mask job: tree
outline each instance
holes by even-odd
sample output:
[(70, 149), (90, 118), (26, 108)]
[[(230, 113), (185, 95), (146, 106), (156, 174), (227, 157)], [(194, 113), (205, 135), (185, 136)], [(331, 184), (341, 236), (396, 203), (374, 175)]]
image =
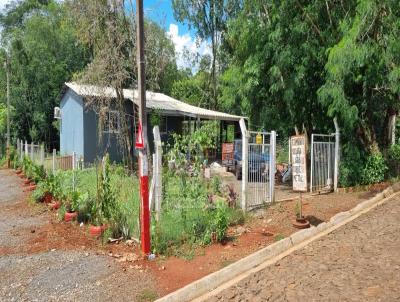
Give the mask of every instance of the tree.
[[(137, 88), (136, 38), (136, 29), (134, 16), (129, 16), (129, 12), (124, 5), (124, 1), (114, 0), (109, 1), (95, 0), (69, 0), (67, 4), (76, 23), (76, 29), (81, 42), (91, 50), (92, 59), (86, 68), (77, 76), (78, 81), (88, 84), (92, 84), (102, 88), (111, 87), (116, 90), (115, 109), (119, 111), (121, 130), (118, 136), (118, 141), (123, 148), (126, 161), (131, 166), (132, 143), (131, 126), (131, 117), (126, 114), (124, 88)], [(153, 22), (146, 20), (145, 25), (146, 80), (147, 88), (154, 91), (170, 92), (172, 88), (172, 80), (177, 72), (174, 45), (161, 27)], [(103, 97), (88, 98), (88, 104), (99, 114), (99, 131), (102, 131), (107, 112), (110, 106), (109, 98), (105, 92)], [(99, 135), (100, 140), (103, 135)]]
[(204, 40), (211, 39), (212, 59), (211, 69), (212, 91), (213, 107), (215, 110), (218, 106), (217, 78), (218, 76), (218, 53), (227, 21), (229, 17), (234, 15), (239, 10), (239, 1), (231, 0), (204, 0), (200, 1), (192, 0), (172, 0), (174, 15), (177, 20), (181, 22), (187, 22), (189, 26), (195, 28), (199, 37)]
[[(70, 79), (75, 72), (83, 68), (87, 60), (85, 49), (77, 42), (74, 30), (66, 17), (65, 6), (54, 1), (44, 1), (30, 0), (26, 1), (14, 2), (0, 17), (0, 23), (3, 28), (2, 37), (2, 46), (7, 48), (10, 56), (11, 84), (11, 100), (14, 110), (11, 118), (12, 122), (12, 132), (15, 137), (31, 140), (37, 142), (45, 142), (52, 147), (56, 147), (58, 143), (58, 130), (52, 126), (53, 116), (53, 108), (59, 104), (63, 84)], [(1, 78), (4, 78), (4, 70), (1, 68)]]
[(319, 96), (322, 104), (327, 108), (329, 116), (338, 116), (346, 129), (346, 133), (350, 136), (356, 137), (366, 151), (374, 153), (390, 144), (392, 140), (391, 136), (394, 131), (395, 123), (394, 117), (398, 114), (400, 107), (400, 43), (398, 38), (400, 34), (400, 4), (396, 1), (364, 1), (358, 1), (354, 18), (342, 24), (343, 30), (343, 36), (339, 42), (329, 50), (329, 56), (326, 66), (326, 81), (319, 91)]

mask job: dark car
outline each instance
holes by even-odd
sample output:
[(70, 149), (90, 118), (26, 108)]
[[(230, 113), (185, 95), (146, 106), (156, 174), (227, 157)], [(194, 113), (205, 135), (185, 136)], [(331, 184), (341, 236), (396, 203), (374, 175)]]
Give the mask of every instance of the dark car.
[[(261, 180), (269, 175), (269, 163), (270, 159), (269, 154), (269, 150), (262, 152), (262, 148), (261, 144), (258, 148), (254, 148), (253, 147), (254, 151), (250, 150), (248, 154), (248, 170), (249, 180)], [(234, 168), (236, 177), (239, 181), (242, 176), (242, 139), (238, 139), (234, 141)]]

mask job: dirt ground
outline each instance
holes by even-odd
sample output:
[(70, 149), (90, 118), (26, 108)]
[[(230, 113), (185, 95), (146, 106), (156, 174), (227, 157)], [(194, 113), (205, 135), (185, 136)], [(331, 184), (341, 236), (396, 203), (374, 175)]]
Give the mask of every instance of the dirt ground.
[(86, 230), (75, 224), (59, 223), (55, 214), (46, 209), (45, 205), (31, 204), (27, 202), (28, 196), (23, 192), (21, 187), (22, 181), (7, 170), (0, 170), (0, 301), (139, 301), (154, 300), (159, 294), (153, 275), (150, 270), (142, 264), (142, 260), (134, 262), (119, 262), (126, 252), (132, 258), (133, 248), (124, 244), (114, 245), (104, 245), (99, 241), (89, 237)]
[[(103, 244), (100, 240), (92, 238), (88, 235), (87, 227), (72, 223), (59, 222), (57, 215), (42, 204), (28, 203), (29, 197), (21, 188), (22, 181), (10, 170), (0, 170), (0, 269), (2, 277), (0, 281), (0, 300), (5, 301), (27, 300), (50, 301), (70, 301), (74, 300), (103, 301), (111, 300), (122, 301), (142, 301), (153, 300), (188, 284), (249, 254), (297, 231), (290, 223), (295, 216), (295, 201), (281, 202), (252, 213), (244, 226), (233, 226), (228, 231), (228, 240), (222, 244), (217, 244), (187, 252), (193, 256), (191, 260), (174, 257), (157, 257), (155, 261), (141, 260), (138, 246), (123, 243), (115, 244)], [(339, 212), (349, 210), (363, 200), (370, 197), (372, 193), (343, 193), (305, 197), (303, 211), (314, 226)]]

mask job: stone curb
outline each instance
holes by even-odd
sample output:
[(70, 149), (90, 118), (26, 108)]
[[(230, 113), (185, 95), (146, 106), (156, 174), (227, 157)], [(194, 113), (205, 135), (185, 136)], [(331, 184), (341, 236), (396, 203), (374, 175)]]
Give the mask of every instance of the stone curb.
[(254, 268), (297, 245), (333, 227), (343, 224), (353, 216), (357, 215), (368, 208), (380, 202), (384, 199), (400, 191), (400, 183), (397, 183), (375, 196), (359, 204), (354, 208), (348, 211), (342, 212), (335, 215), (327, 222), (323, 222), (316, 227), (312, 227), (308, 229), (301, 230), (293, 234), (289, 237), (279, 241), (260, 250), (220, 270), (210, 274), (188, 285), (155, 301), (158, 302), (176, 302), (190, 301), (207, 293), (223, 284), (253, 268)]

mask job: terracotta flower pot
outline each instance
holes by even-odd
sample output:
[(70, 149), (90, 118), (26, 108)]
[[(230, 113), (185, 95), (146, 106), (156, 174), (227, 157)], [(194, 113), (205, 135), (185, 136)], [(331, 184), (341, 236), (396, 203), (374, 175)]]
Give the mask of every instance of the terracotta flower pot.
[(92, 236), (96, 236), (96, 237), (101, 235), (104, 230), (103, 224), (102, 226), (98, 226), (90, 225), (89, 230), (89, 234)]
[(18, 175), (22, 173), (22, 170), (16, 170), (16, 172), (14, 172)]
[(50, 192), (46, 192), (43, 197), (43, 202), (46, 203), (51, 203), (52, 201), (53, 196), (52, 195)]
[(69, 222), (75, 219), (76, 219), (76, 218), (78, 214), (77, 212), (66, 212), (64, 217), (64, 221), (67, 222)]
[(24, 182), (25, 186), (26, 185), (30, 184), (31, 180), (29, 179), (25, 179)]
[(61, 202), (59, 201), (55, 201), (47, 204), (49, 205), (49, 206), (51, 210), (56, 210), (60, 208), (61, 206)]
[(18, 175), (21, 179), (25, 178), (25, 177), (24, 173), (20, 172), (22, 173)]

